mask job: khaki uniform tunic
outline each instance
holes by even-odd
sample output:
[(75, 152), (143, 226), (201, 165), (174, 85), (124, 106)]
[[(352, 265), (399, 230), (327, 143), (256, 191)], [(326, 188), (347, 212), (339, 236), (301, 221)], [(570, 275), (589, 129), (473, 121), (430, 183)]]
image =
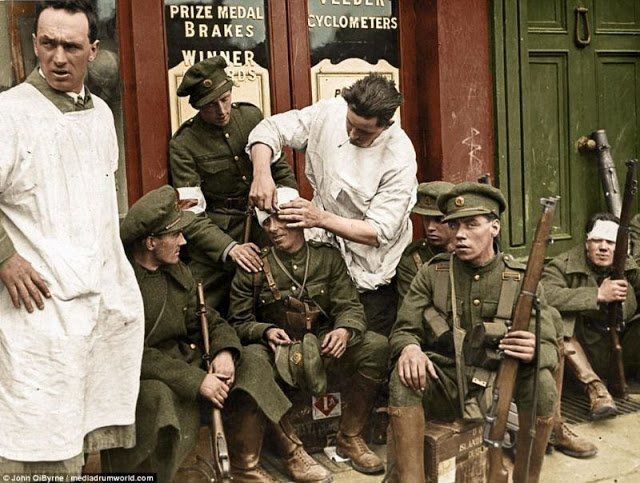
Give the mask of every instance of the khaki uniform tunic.
[[(137, 445), (129, 450), (118, 449), (103, 452), (104, 471), (129, 472), (150, 467), (157, 471), (160, 482), (171, 482), (182, 461), (195, 444), (200, 424), (200, 409), (199, 388), (206, 375), (202, 360), (202, 342), (200, 321), (196, 313), (196, 284), (187, 266), (182, 263), (162, 266), (153, 273), (133, 263), (144, 301), (146, 325), (140, 389), (136, 412)], [(223, 350), (230, 350), (236, 358), (236, 380), (226, 404), (231, 404), (233, 392), (241, 390), (250, 394), (269, 418), (277, 422), (291, 405), (278, 387), (262, 380), (262, 373), (271, 371), (271, 367), (243, 350), (234, 329), (213, 309), (207, 313), (209, 325), (210, 349), (213, 356)]]
[(400, 305), (409, 288), (410, 284), (417, 273), (419, 268), (416, 257), (420, 259), (420, 266), (426, 263), (437, 254), (442, 253), (442, 250), (433, 246), (424, 238), (413, 242), (405, 249), (396, 270), (397, 283), (397, 287), (399, 298), (398, 304)]
[[(314, 330), (321, 343), (324, 335), (330, 331), (340, 327), (350, 329), (354, 334), (349, 342), (347, 350), (340, 359), (324, 358), (325, 365), (329, 371), (348, 376), (357, 371), (374, 380), (383, 380), (386, 371), (388, 354), (388, 343), (386, 337), (366, 331), (363, 308), (359, 301), (357, 291), (339, 251), (329, 245), (310, 241), (307, 245), (310, 252), (309, 267), (306, 286), (307, 295), (321, 307), (328, 317), (321, 316)], [(243, 344), (265, 343), (264, 333), (267, 329), (274, 326), (284, 328), (282, 324), (285, 319), (285, 308), (282, 300), (277, 301), (269, 288), (266, 278), (263, 274), (256, 305), (255, 316), (253, 310), (253, 275), (238, 270), (232, 284), (230, 312), (230, 321), (236, 329)], [(299, 289), (279, 267), (270, 249), (263, 249), (263, 257), (268, 259), (274, 279), (283, 299), (288, 296), (299, 297)], [(278, 252), (278, 256), (291, 275), (301, 283), (303, 279), (307, 249), (304, 247), (294, 254)]]
[[(610, 345), (609, 336), (599, 329), (606, 321), (606, 313), (597, 301), (598, 287), (606, 277), (610, 276), (610, 269), (600, 270), (587, 261), (584, 245), (581, 244), (551, 260), (544, 270), (541, 282), (544, 286), (547, 302), (558, 310), (562, 315), (564, 336), (568, 338), (575, 335), (584, 348), (595, 371), (605, 378), (608, 373)], [(632, 258), (628, 257), (625, 269), (625, 277), (629, 284), (627, 298), (623, 305), (625, 320), (629, 320), (637, 311), (637, 301), (640, 290), (640, 268)], [(640, 366), (640, 323), (633, 322), (627, 326), (622, 338), (623, 355), (625, 367), (632, 367), (636, 369)]]
[[(390, 382), (390, 405), (399, 407), (423, 404), (429, 418), (450, 419), (461, 417), (458, 401), (458, 387), (456, 379), (456, 362), (452, 347), (443, 347), (435, 341), (429, 322), (422, 317), (426, 308), (433, 307), (439, 312), (450, 328), (453, 328), (451, 293), (449, 285), (436, 284), (436, 280), (443, 280), (437, 273), (444, 270), (448, 279), (448, 272), (453, 264), (458, 310), (462, 329), (468, 330), (477, 324), (490, 321), (495, 317), (500, 296), (504, 272), (524, 274), (525, 266), (514, 261), (512, 257), (500, 253), (484, 267), (475, 267), (447, 254), (438, 255), (421, 268), (411, 284), (398, 313), (398, 318), (390, 337), (392, 360), (396, 360), (407, 345), (416, 344), (421, 347), (434, 364), (439, 380), (430, 380), (424, 395), (407, 388), (399, 381), (397, 364), (392, 371)], [(541, 322), (541, 368), (539, 381), (540, 389), (537, 407), (539, 415), (551, 415), (557, 394), (552, 373), (558, 362), (556, 332), (551, 314), (542, 297)], [(533, 377), (535, 363), (519, 365), (516, 398), (520, 408), (530, 409), (533, 404)], [(477, 385), (468, 377), (468, 391), (464, 400), (475, 397), (484, 389)], [(446, 290), (445, 306), (438, 306), (438, 290)], [(529, 330), (533, 330), (533, 317)]]
[[(237, 265), (226, 256), (233, 243), (242, 243), (247, 200), (253, 176), (253, 166), (245, 150), (249, 133), (262, 119), (262, 114), (257, 107), (247, 103), (233, 103), (230, 120), (226, 127), (218, 127), (204, 122), (199, 114), (184, 123), (171, 139), (169, 147), (170, 165), (173, 185), (177, 188), (190, 187), (200, 187), (207, 204), (205, 217), (211, 222), (209, 227), (195, 224), (197, 231), (187, 228), (184, 232), (189, 242), (190, 268), (195, 278), (204, 282), (207, 304), (225, 315), (227, 310), (229, 287)], [(271, 165), (272, 174), (276, 185), (296, 187), (295, 178), (284, 156)], [(252, 222), (251, 241), (261, 246), (266, 245), (267, 239), (254, 217)]]

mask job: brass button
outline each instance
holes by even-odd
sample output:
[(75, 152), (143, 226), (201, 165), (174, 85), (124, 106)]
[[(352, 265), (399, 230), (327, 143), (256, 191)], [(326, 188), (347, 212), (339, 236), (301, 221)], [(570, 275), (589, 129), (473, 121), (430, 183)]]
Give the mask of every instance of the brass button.
[(247, 179), (247, 177), (243, 175), (242, 178), (243, 181), (246, 181)]
[(473, 305), (475, 306), (479, 306), (481, 302), (480, 301), (479, 299), (474, 299), (473, 301)]
[(239, 160), (239, 156), (235, 155), (237, 156), (234, 156), (234, 160), (237, 161)]
[(294, 270), (297, 270), (298, 266), (297, 268), (297, 265), (294, 264), (293, 267)]
[(323, 290), (322, 288), (320, 291), (321, 294), (324, 294), (325, 292), (324, 288)]
[(228, 133), (226, 133), (224, 134), (225, 138), (229, 138), (230, 136), (230, 134)]
[(476, 281), (480, 280), (480, 276), (479, 274), (475, 274), (477, 275), (473, 275), (475, 276), (473, 277), (475, 281)]
[(190, 346), (191, 349), (193, 350), (197, 349), (195, 348), (197, 347), (195, 343), (191, 343)]
[(291, 289), (292, 291), (296, 291), (297, 288), (294, 286), (292, 286)]

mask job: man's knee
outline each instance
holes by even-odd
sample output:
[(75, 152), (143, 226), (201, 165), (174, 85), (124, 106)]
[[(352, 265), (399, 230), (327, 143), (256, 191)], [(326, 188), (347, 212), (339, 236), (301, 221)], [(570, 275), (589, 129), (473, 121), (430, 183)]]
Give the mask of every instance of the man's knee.
[[(555, 379), (552, 373), (549, 369), (544, 369), (539, 372), (538, 384), (537, 411), (538, 416), (551, 416), (554, 412), (554, 408), (558, 395)], [(533, 406), (534, 388), (533, 370), (535, 370), (535, 366), (524, 369), (521, 373), (517, 381), (517, 406), (523, 410), (531, 410)]]
[(390, 375), (389, 386), (389, 405), (392, 407), (402, 407), (418, 405), (422, 405), (422, 394), (418, 391), (413, 390), (403, 384), (399, 376), (397, 364), (395, 364)]
[(381, 379), (385, 378), (388, 365), (390, 350), (388, 339), (386, 337), (374, 332), (366, 331), (363, 336), (361, 342), (353, 348), (359, 352), (358, 362), (356, 371), (361, 373), (368, 377), (375, 379)]

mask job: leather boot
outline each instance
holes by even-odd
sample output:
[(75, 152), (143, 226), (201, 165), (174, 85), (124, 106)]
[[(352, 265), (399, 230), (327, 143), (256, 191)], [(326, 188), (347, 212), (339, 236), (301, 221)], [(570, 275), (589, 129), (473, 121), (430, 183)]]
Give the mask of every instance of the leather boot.
[(589, 398), (590, 404), (590, 415), (592, 419), (597, 420), (612, 416), (617, 413), (617, 409), (612, 397), (602, 382), (600, 378), (594, 371), (581, 345), (574, 336), (565, 342), (565, 355), (567, 363), (578, 380), (585, 385), (585, 389)]
[(555, 407), (553, 430), (549, 444), (554, 448), (569, 456), (577, 458), (588, 458), (597, 454), (597, 447), (593, 444), (575, 434), (562, 419), (561, 412), (561, 397), (563, 385), (564, 365), (565, 352), (564, 345), (560, 342), (559, 353), (559, 363), (555, 375), (558, 397)]
[(420, 405), (404, 407), (390, 407), (389, 411), (391, 430), (388, 436), (392, 438), (393, 458), (393, 467), (388, 477), (388, 481), (407, 483), (424, 483), (425, 479), (424, 458), (424, 447), (425, 425), (424, 408)]
[(535, 425), (536, 435), (532, 444), (528, 475), (526, 473), (526, 467), (528, 455), (527, 450), (529, 446), (531, 422), (531, 411), (518, 411), (519, 426), (517, 440), (517, 447), (513, 476), (513, 483), (539, 483), (540, 475), (549, 437), (553, 427), (554, 417), (537, 417)]
[(344, 394), (344, 407), (337, 436), (336, 451), (339, 456), (350, 459), (352, 467), (357, 471), (367, 474), (381, 473), (384, 469), (384, 465), (381, 459), (368, 447), (361, 434), (371, 414), (379, 386), (378, 382), (366, 377), (356, 372)]
[(225, 423), (227, 440), (230, 456), (231, 474), (235, 482), (248, 483), (278, 483), (275, 479), (264, 470), (259, 463), (263, 438), (266, 427), (266, 418), (253, 399), (249, 395), (239, 391), (233, 405), (229, 405), (230, 414)]
[(296, 482), (315, 482), (328, 483), (333, 481), (332, 473), (325, 468), (311, 457), (305, 450), (301, 441), (296, 434), (292, 424), (289, 422), (287, 414), (281, 420), (279, 424), (271, 423), (271, 428), (274, 441), (283, 458), (283, 462), (288, 473)]

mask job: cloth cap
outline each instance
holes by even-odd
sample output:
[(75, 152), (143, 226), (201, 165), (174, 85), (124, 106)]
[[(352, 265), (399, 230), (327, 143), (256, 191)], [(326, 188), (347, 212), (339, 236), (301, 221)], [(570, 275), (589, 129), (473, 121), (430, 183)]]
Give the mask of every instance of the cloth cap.
[(214, 56), (197, 63), (189, 68), (186, 72), (177, 90), (177, 95), (181, 97), (189, 96), (189, 102), (195, 109), (201, 109), (207, 104), (215, 100), (227, 91), (231, 90), (233, 83), (232, 79), (226, 74), (225, 69), (227, 66), (226, 60), (222, 57), (218, 56)]
[(320, 350), (320, 344), (317, 337), (311, 333), (304, 334), (303, 341), (296, 341), (289, 345), (281, 345), (277, 347), (275, 357), (276, 370), (285, 383), (293, 387), (308, 391), (315, 395), (320, 395), (326, 393), (327, 383), (326, 371), (324, 367)]
[(591, 231), (587, 235), (587, 240), (595, 239), (600, 240), (606, 240), (612, 242), (616, 242), (619, 224), (613, 221), (609, 220), (596, 220), (593, 226)]
[(506, 201), (501, 191), (496, 188), (489, 185), (475, 182), (464, 182), (455, 186), (449, 191), (439, 196), (437, 200), (437, 205), (441, 212), (445, 215), (443, 221), (447, 221), (455, 219), (479, 215), (485, 215), (492, 214), (499, 216), (506, 208)]
[(122, 242), (126, 246), (139, 239), (149, 236), (163, 234), (181, 230), (195, 218), (193, 213), (180, 210), (176, 193), (173, 187), (165, 185), (146, 194), (135, 203), (129, 210), (120, 227), (120, 235)]
[[(278, 205), (290, 202), (300, 197), (299, 193), (296, 189), (288, 187), (278, 187), (276, 191), (277, 193)], [(256, 216), (259, 223), (261, 228), (268, 217), (269, 218), (272, 214), (262, 210), (255, 208)]]
[(442, 181), (432, 181), (434, 182), (422, 183), (418, 186), (417, 193), (417, 202), (411, 212), (427, 216), (439, 217), (443, 215), (439, 209), (436, 202), (438, 196), (447, 192), (455, 186), (453, 183)]

